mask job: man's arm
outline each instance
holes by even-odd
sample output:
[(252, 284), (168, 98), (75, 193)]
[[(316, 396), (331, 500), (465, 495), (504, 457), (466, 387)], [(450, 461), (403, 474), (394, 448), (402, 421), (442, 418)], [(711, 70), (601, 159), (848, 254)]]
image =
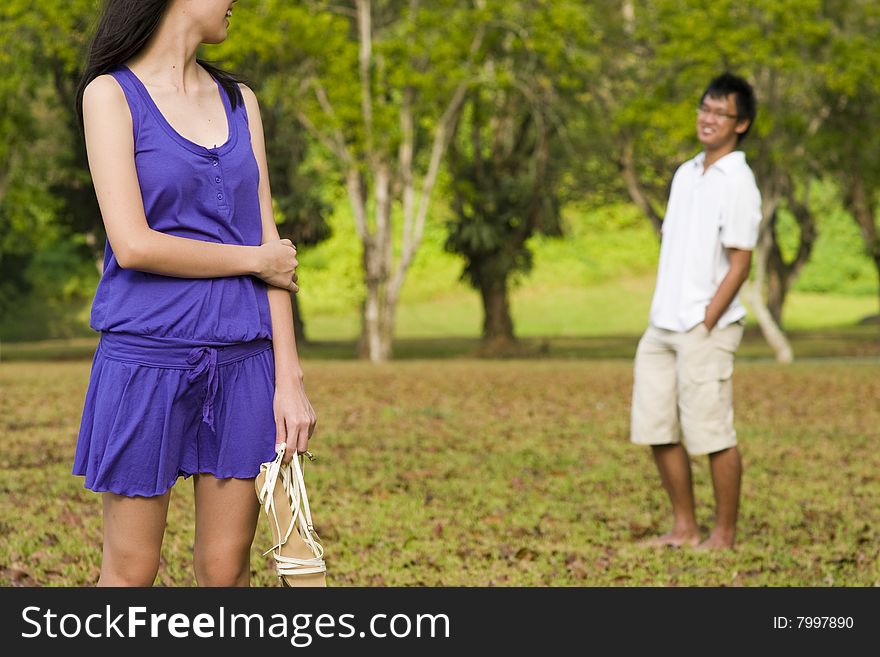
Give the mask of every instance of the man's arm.
[(708, 330), (712, 331), (721, 316), (733, 300), (742, 285), (748, 278), (749, 274), (752, 251), (733, 248), (728, 248), (727, 253), (729, 265), (729, 270), (720, 284), (715, 294), (707, 307), (704, 322)]

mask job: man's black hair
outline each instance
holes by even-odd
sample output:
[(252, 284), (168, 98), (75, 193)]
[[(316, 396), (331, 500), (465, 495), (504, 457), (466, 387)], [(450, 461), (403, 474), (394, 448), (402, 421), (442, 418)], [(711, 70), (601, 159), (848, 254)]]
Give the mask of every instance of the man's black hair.
[(707, 87), (701, 98), (701, 103), (707, 96), (713, 98), (725, 98), (731, 94), (735, 94), (737, 121), (749, 119), (749, 125), (743, 133), (738, 135), (738, 144), (747, 136), (754, 122), (756, 115), (756, 100), (752, 86), (744, 79), (726, 71), (712, 80)]

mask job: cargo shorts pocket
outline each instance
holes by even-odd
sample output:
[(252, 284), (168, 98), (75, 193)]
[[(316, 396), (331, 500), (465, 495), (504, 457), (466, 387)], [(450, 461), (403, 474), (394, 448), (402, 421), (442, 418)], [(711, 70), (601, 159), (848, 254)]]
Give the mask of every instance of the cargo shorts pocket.
[(720, 356), (716, 352), (711, 360), (693, 363), (689, 369), (689, 377), (692, 382), (697, 384), (708, 383), (714, 381), (722, 381), (729, 380), (733, 374), (733, 356), (725, 354)]
[(690, 430), (696, 430), (701, 434), (713, 434), (718, 432), (729, 423), (732, 409), (732, 395), (733, 355), (716, 348), (705, 352), (707, 360), (693, 360), (685, 370), (679, 391), (683, 425)]

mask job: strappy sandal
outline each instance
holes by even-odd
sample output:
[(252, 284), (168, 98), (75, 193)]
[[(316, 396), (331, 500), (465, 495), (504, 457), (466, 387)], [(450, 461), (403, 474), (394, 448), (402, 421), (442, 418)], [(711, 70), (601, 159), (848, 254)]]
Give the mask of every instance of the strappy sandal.
[(326, 587), (326, 567), (323, 557), (325, 552), (313, 525), (303, 477), (302, 456), (296, 456), (286, 465), (281, 464), (286, 446), (283, 442), (277, 448), (275, 460), (262, 464), (255, 481), (257, 496), (268, 518), (275, 543), (264, 555), (272, 553), (276, 563), (276, 571), (283, 587)]

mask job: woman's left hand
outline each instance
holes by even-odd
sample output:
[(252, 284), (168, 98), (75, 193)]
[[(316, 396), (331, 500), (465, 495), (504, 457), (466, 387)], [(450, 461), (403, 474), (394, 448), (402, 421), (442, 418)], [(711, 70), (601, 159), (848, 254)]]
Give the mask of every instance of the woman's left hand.
[(314, 431), (316, 423), (316, 414), (306, 395), (302, 380), (298, 380), (289, 385), (276, 386), (273, 404), (276, 427), (276, 446), (282, 443), (287, 443), (283, 462), (288, 463), (294, 453), (301, 454), (307, 450), (309, 440)]

